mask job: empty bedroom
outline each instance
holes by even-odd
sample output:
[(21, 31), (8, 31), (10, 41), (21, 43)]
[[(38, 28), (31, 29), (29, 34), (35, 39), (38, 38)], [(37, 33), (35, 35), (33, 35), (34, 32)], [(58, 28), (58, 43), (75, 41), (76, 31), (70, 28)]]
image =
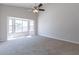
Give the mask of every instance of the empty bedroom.
[(79, 25), (78, 27), (79, 23), (79, 3), (0, 3), (0, 55), (79, 55)]

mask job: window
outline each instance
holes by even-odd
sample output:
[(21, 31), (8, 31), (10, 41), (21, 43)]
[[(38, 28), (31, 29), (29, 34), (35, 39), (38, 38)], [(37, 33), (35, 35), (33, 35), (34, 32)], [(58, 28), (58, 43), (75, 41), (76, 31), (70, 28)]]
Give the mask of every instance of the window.
[(15, 32), (22, 32), (22, 20), (18, 19), (16, 19), (15, 22)]
[(34, 21), (32, 20), (30, 20), (29, 24), (30, 22), (29, 26), (30, 24), (29, 33), (30, 35), (34, 35)]
[(30, 20), (30, 31), (34, 31), (34, 24), (33, 20)]
[[(8, 31), (9, 34), (11, 33), (12, 34), (12, 33), (21, 33), (24, 32), (25, 33), (25, 32), (30, 34), (31, 33), (34, 32), (34, 21), (33, 20), (29, 20), (30, 19), (16, 18), (16, 17), (9, 17), (9, 31)], [(29, 33), (29, 32), (31, 32)]]
[(9, 33), (12, 33), (12, 19), (9, 19)]
[(28, 20), (23, 20), (23, 32), (27, 32), (28, 30)]

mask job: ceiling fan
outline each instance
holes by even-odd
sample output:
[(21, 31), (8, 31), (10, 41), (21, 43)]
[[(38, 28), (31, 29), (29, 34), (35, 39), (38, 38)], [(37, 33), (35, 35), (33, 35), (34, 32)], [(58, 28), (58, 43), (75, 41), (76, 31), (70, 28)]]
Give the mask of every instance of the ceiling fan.
[(32, 9), (33, 13), (38, 13), (40, 11), (45, 11), (45, 9), (43, 9), (39, 8), (43, 6), (43, 4), (41, 2), (37, 7), (36, 3), (35, 5)]

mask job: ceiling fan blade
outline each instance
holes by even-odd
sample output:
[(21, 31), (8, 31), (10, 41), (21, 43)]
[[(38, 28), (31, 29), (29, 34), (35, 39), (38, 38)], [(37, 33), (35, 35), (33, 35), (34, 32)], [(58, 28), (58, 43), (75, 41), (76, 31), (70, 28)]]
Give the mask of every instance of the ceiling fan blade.
[(41, 3), (37, 6), (40, 7), (44, 4)]
[(39, 11), (45, 11), (45, 9), (39, 9)]

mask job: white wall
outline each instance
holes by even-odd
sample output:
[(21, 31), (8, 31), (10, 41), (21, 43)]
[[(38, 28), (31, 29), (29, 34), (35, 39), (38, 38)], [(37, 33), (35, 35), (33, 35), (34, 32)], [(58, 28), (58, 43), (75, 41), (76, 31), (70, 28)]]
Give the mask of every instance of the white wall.
[(55, 4), (47, 4), (42, 8), (45, 8), (45, 12), (40, 12), (38, 19), (38, 34), (40, 35), (49, 37), (58, 39), (72, 42), (77, 43), (79, 43), (79, 4), (65, 4), (67, 3), (63, 4), (57, 4), (53, 3)]
[(21, 18), (30, 19), (36, 20), (37, 18), (32, 12), (28, 12), (27, 9), (15, 7), (6, 6), (4, 5), (0, 5), (0, 41), (3, 41), (7, 39), (7, 18), (8, 16), (17, 17)]

